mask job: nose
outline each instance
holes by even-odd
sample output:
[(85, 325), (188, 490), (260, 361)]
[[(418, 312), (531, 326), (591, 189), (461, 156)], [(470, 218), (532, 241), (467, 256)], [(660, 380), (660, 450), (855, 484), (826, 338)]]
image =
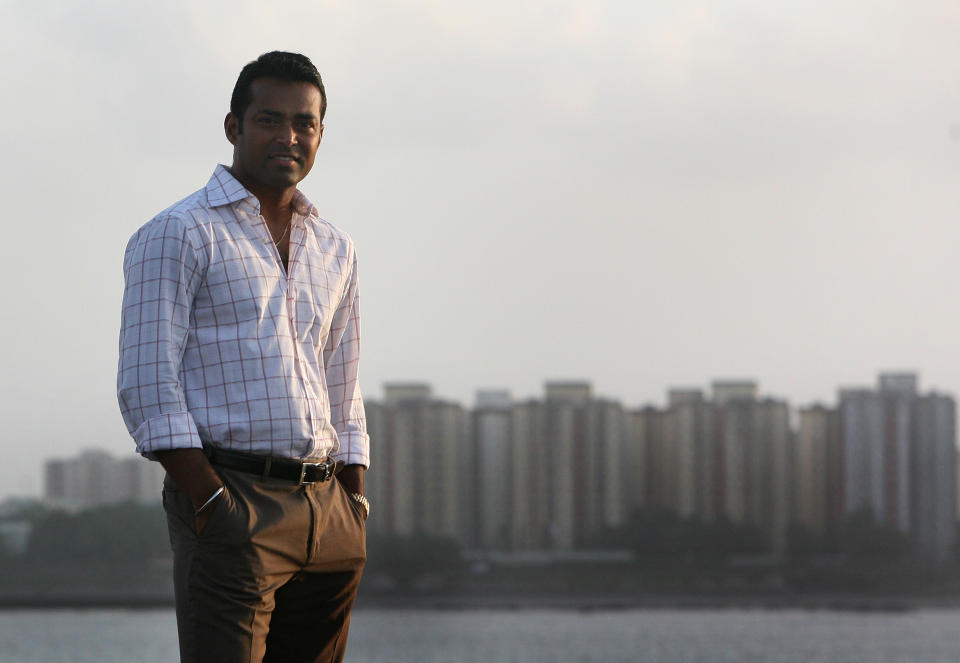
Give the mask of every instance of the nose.
[(280, 122), (274, 139), (283, 145), (288, 146), (296, 144), (297, 140), (297, 134), (291, 122)]

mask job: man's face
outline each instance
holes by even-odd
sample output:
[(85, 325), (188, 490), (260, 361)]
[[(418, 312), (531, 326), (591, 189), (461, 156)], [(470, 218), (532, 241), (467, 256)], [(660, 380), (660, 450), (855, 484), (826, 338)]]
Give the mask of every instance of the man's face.
[(226, 136), (234, 146), (233, 173), (248, 188), (256, 192), (274, 191), (278, 192), (291, 188), (304, 179), (312, 168), (323, 130), (320, 118), (321, 94), (317, 87), (307, 82), (290, 82), (267, 78), (253, 80), (251, 87), (252, 99), (242, 118), (242, 132), (239, 118), (228, 113), (225, 123)]

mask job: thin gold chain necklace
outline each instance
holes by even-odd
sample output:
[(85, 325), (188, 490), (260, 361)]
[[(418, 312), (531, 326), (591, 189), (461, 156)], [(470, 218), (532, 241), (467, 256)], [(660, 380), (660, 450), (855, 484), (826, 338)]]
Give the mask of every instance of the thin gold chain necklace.
[[(276, 247), (279, 251), (279, 245), (283, 240), (289, 230), (291, 223), (289, 220), (285, 227), (283, 232), (279, 238), (273, 241)], [(272, 233), (271, 236), (272, 239)]]

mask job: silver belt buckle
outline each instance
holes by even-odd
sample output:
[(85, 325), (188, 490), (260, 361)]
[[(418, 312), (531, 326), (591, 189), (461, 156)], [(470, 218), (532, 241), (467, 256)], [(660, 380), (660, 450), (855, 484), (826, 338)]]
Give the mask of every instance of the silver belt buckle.
[(321, 463), (315, 463), (301, 462), (301, 469), (299, 481), (299, 485), (307, 485), (316, 483), (316, 481), (309, 481), (305, 480), (305, 476), (306, 472), (308, 466), (316, 466)]
[[(309, 485), (325, 481), (330, 478), (330, 469), (331, 463), (328, 461), (324, 461), (320, 462), (302, 462), (299, 483), (301, 485)], [(308, 466), (315, 467), (323, 467), (326, 471), (321, 477), (311, 481), (305, 480), (306, 471)]]

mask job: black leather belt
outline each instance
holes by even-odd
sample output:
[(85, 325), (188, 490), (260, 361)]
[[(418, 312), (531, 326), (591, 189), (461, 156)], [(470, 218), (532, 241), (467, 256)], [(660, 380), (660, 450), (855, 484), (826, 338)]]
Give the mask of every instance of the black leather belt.
[(210, 461), (213, 465), (259, 475), (265, 478), (269, 477), (289, 480), (299, 484), (311, 484), (330, 480), (343, 466), (343, 462), (327, 458), (320, 461), (301, 461), (287, 458), (257, 455), (214, 448), (205, 449)]

